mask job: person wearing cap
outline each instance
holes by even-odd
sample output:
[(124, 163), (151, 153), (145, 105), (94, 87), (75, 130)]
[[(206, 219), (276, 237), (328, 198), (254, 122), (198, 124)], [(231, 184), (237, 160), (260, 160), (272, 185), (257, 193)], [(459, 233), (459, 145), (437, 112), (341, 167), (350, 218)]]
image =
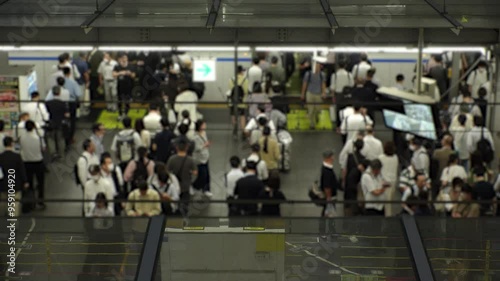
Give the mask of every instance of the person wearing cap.
[[(330, 202), (336, 199), (337, 194), (337, 190), (340, 189), (340, 185), (336, 175), (333, 169), (333, 165), (335, 157), (333, 150), (328, 150), (323, 153), (323, 161), (321, 171), (321, 175), (320, 179), (319, 188), (324, 192), (326, 201)], [(321, 216), (324, 217), (333, 216), (334, 211), (335, 207), (334, 207), (333, 203), (328, 203), (324, 205)]]
[[(232, 118), (232, 124), (234, 128), (237, 123), (237, 119), (239, 119), (239, 125), (240, 129), (245, 128), (245, 117), (247, 105), (243, 103), (237, 104), (237, 108), (236, 112), (232, 106), (230, 110)], [(245, 69), (240, 65), (238, 65), (237, 70), (238, 74), (236, 80), (237, 85), (240, 86), (243, 91), (243, 100), (244, 102), (248, 100), (249, 79), (245, 73)], [(229, 82), (229, 88), (231, 92), (234, 89), (235, 85), (235, 78), (231, 78)], [(236, 135), (238, 133), (235, 131), (233, 131), (233, 135)], [(242, 139), (244, 136), (244, 132), (242, 132)]]
[(40, 95), (39, 92), (35, 91), (31, 93), (31, 101), (24, 104), (23, 109), (23, 111), (28, 113), (31, 119), (32, 120), (41, 128), (45, 127), (49, 119), (49, 114), (45, 105), (40, 99)]
[(310, 71), (305, 74), (302, 83), (301, 100), (307, 103), (307, 106), (310, 123), (310, 129), (315, 129), (318, 117), (320, 105), (326, 97), (326, 78), (324, 74), (321, 70), (321, 66), (320, 62), (316, 61), (315, 63), (314, 72)]
[[(265, 190), (265, 186), (263, 182), (257, 177), (257, 162), (253, 161), (246, 161), (246, 172), (243, 178), (239, 179), (236, 183), (234, 191), (234, 195), (235, 199), (240, 200), (258, 200), (261, 193)], [(258, 206), (257, 202), (253, 203), (237, 204), (238, 214), (246, 216), (254, 216), (258, 215)]]
[(462, 188), (461, 192), (461, 196), (462, 202), (455, 205), (452, 210), (452, 218), (476, 218), (480, 216), (480, 212), (481, 208), (478, 203), (473, 202), (473, 191), (472, 187), (466, 184)]
[[(365, 215), (376, 216), (385, 216), (384, 207), (384, 203), (381, 201), (385, 201), (387, 197), (387, 191), (391, 185), (383, 181), (381, 174), (382, 163), (377, 159), (370, 162), (369, 168), (365, 171), (361, 178), (361, 186), (364, 196), (365, 202)], [(380, 203), (376, 202), (380, 200)]]

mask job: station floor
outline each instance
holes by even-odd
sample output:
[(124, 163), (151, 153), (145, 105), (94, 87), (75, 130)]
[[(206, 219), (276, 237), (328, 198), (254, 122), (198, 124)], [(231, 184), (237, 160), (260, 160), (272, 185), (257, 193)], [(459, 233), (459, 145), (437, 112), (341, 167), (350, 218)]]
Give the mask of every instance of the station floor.
[[(282, 174), (281, 190), (289, 200), (308, 200), (307, 192), (314, 181), (319, 176), (322, 160), (321, 155), (324, 150), (333, 149), (338, 154), (342, 148), (340, 135), (332, 130), (326, 131), (310, 131), (292, 132), (293, 138), (291, 168), (290, 172)], [(234, 155), (246, 157), (250, 151), (241, 140), (233, 140), (229, 116), (227, 110), (217, 109), (204, 109), (202, 113), (208, 124), (207, 134), (212, 143), (210, 150), (210, 158), (211, 188), (214, 195), (213, 199), (224, 200), (225, 196), (224, 175), (229, 171), (229, 158)], [(85, 119), (79, 120), (76, 136), (76, 142), (70, 152), (62, 159), (49, 165), (49, 172), (46, 176), (45, 189), (46, 199), (68, 199), (77, 200), (82, 198), (82, 190), (76, 187), (73, 178), (73, 167), (81, 152), (81, 142), (90, 135), (91, 125), (98, 116), (96, 112)], [(36, 211), (32, 214), (38, 216), (81, 216), (81, 203), (59, 203), (47, 203), (47, 208), (42, 211)], [(311, 216), (316, 217), (320, 215), (321, 209), (310, 204), (295, 204), (290, 206), (282, 205), (282, 216)], [(213, 216), (222, 217), (227, 216), (227, 209), (225, 204), (198, 204), (201, 206), (194, 206), (193, 214), (200, 216)], [(387, 131), (381, 122), (377, 122), (380, 127), (381, 131), (377, 134), (383, 141), (392, 137), (391, 133)], [(110, 146), (113, 137), (117, 130), (107, 130), (104, 141), (105, 148)], [(339, 169), (338, 164), (335, 169)]]
[[(332, 130), (324, 130), (322, 131), (302, 131), (292, 132), (293, 141), (292, 146), (291, 170), (287, 173), (282, 173), (281, 182), (281, 189), (288, 200), (308, 200), (307, 193), (311, 185), (319, 176), (322, 161), (321, 155), (324, 150), (333, 149), (338, 157), (342, 147), (340, 135)], [(234, 155), (245, 157), (249, 154), (249, 147), (240, 140), (233, 140), (229, 114), (226, 109), (205, 109), (201, 111), (207, 121), (207, 134), (212, 143), (210, 150), (210, 162), (211, 188), (214, 200), (225, 200), (224, 176), (229, 170), (229, 158)], [(46, 176), (45, 189), (46, 199), (69, 199), (78, 200), (82, 198), (82, 190), (76, 187), (73, 177), (73, 167), (81, 152), (81, 142), (91, 134), (91, 125), (99, 117), (99, 112), (94, 112), (90, 116), (80, 119), (77, 125), (76, 142), (70, 152), (62, 159), (49, 165), (49, 172)], [(81, 216), (81, 203), (57, 203), (47, 203), (47, 208), (42, 211), (34, 211), (33, 216)], [(321, 212), (321, 208), (308, 204), (296, 204), (290, 205), (282, 204), (282, 216), (299, 217), (318, 217)], [(227, 208), (225, 204), (219, 203), (210, 204), (206, 202), (193, 206), (192, 214), (198, 216), (227, 217)], [(392, 140), (392, 131), (386, 128), (380, 114), (376, 114), (375, 135), (383, 141)], [(118, 130), (107, 130), (104, 140), (105, 148), (109, 147), (113, 137)], [(337, 172), (340, 168), (337, 161), (334, 167)], [(495, 136), (497, 151), (500, 141)], [(342, 205), (338, 209), (342, 215)], [(342, 192), (340, 192), (339, 199), (343, 198)], [(202, 200), (201, 196), (196, 198)]]

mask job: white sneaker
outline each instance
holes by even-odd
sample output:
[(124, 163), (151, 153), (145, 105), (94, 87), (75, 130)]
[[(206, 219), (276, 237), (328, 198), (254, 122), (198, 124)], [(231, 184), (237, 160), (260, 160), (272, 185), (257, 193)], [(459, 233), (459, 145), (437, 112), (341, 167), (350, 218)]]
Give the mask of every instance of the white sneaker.
[(210, 198), (214, 196), (213, 195), (210, 191), (206, 191), (202, 194), (205, 194), (203, 195)]

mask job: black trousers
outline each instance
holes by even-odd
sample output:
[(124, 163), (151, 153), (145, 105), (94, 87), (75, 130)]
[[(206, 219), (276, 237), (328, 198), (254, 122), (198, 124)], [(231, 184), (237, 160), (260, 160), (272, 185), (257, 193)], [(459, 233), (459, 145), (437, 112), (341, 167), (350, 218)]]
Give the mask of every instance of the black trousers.
[(74, 137), (76, 129), (76, 122), (77, 118), (76, 114), (78, 106), (77, 102), (69, 102), (68, 105), (69, 105), (70, 117), (70, 121), (69, 136), (68, 136), (70, 140)]
[(129, 110), (130, 110), (130, 104), (132, 97), (132, 93), (130, 90), (126, 91), (120, 91), (120, 89), (119, 88), (118, 95), (118, 110), (120, 115), (124, 114), (127, 115)]
[(60, 141), (62, 139), (64, 139), (65, 145), (65, 150), (69, 149), (69, 148), (71, 141), (69, 134), (70, 129), (65, 128), (64, 125), (60, 125), (60, 126), (52, 128), (52, 130), (50, 133), (54, 141), (55, 149), (54, 153), (59, 154), (61, 146)]
[(34, 178), (36, 177), (37, 184), (36, 189), (38, 192), (38, 199), (44, 199), (44, 188), (45, 174), (45, 170), (43, 161), (39, 161), (41, 162), (26, 162), (24, 163), (26, 171), (27, 179), (31, 189), (34, 189)]

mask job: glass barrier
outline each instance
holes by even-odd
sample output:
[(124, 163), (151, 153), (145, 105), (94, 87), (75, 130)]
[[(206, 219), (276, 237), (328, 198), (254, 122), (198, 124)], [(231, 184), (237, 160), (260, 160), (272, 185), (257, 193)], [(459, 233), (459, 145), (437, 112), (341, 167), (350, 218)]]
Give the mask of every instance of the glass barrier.
[[(149, 218), (142, 218), (34, 218), (19, 218), (15, 221), (9, 221), (2, 217), (2, 224), (6, 224), (13, 226), (0, 239), (1, 251), (1, 274), (10, 280), (62, 281), (109, 280), (133, 280), (136, 272)], [(2, 225), (3, 230), (6, 226)], [(11, 241), (15, 241), (14, 245)]]

